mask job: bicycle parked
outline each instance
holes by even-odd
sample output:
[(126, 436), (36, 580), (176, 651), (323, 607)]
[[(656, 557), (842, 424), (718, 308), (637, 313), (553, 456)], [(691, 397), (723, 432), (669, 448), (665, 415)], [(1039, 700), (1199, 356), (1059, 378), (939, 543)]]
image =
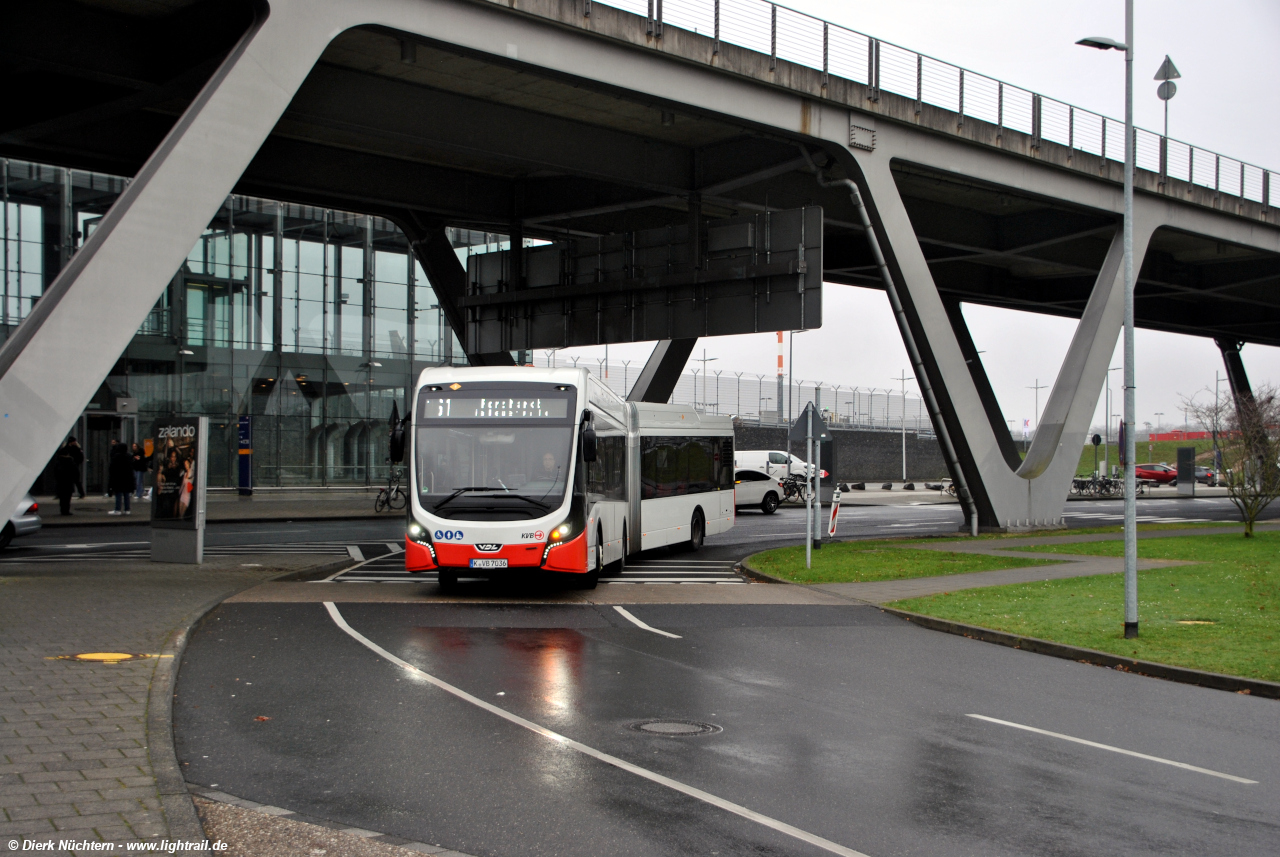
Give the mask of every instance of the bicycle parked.
[(795, 472), (788, 475), (781, 480), (784, 492), (784, 501), (807, 502), (812, 493), (812, 487), (806, 484), (806, 480), (803, 473)]
[[(401, 467), (390, 466), (387, 485), (380, 489), (375, 500), (375, 512), (381, 512), (388, 509), (395, 510), (403, 510), (407, 503), (407, 495), (401, 486), (403, 472)], [(390, 458), (386, 461), (390, 465)]]

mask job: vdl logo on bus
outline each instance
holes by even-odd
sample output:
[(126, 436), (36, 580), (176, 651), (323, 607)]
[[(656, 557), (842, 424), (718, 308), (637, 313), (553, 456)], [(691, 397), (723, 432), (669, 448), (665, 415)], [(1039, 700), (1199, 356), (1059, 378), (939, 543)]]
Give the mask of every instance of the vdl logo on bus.
[(434, 537), (438, 540), (461, 540), (464, 536), (463, 531), (443, 530), (435, 530)]

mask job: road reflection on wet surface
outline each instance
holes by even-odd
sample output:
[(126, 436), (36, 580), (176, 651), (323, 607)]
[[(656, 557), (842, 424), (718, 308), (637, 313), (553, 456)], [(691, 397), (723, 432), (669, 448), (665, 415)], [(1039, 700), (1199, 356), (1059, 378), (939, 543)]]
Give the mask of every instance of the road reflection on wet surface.
[[(475, 697), (597, 750), (866, 854), (1274, 854), (1280, 799), (1267, 777), (1280, 766), (1280, 725), (1273, 702), (1162, 682), (925, 631), (864, 606), (633, 604), (627, 608), (648, 625), (680, 634), (678, 641), (640, 629), (604, 605), (339, 604), (349, 626), (387, 652)], [(192, 637), (180, 676), (174, 723), (188, 780), (267, 804), (480, 855), (824, 854), (830, 852), (599, 761), (429, 685), (351, 639), (318, 604), (223, 604)], [(968, 718), (974, 712), (1260, 780), (1260, 785), (1244, 785)], [(722, 727), (722, 732), (685, 737), (646, 734), (630, 727), (648, 719), (692, 720)]]

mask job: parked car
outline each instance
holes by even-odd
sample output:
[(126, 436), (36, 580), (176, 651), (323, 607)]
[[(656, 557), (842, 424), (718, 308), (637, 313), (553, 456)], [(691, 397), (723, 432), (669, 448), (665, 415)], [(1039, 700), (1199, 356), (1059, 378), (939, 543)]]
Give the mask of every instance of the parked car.
[(1205, 485), (1214, 486), (1218, 484), (1218, 478), (1216, 472), (1206, 467), (1201, 466), (1197, 466), (1195, 470), (1196, 477), (1196, 481)]
[(751, 469), (742, 469), (735, 472), (735, 508), (757, 507), (766, 515), (774, 514), (780, 504), (783, 494), (783, 486), (776, 478), (763, 471)]
[(38, 513), (38, 504), (34, 498), (28, 494), (22, 500), (13, 514), (0, 531), (0, 549), (7, 547), (13, 538), (32, 534), (40, 530), (42, 525), (41, 519)]
[(1177, 470), (1165, 464), (1140, 464), (1135, 466), (1135, 479), (1142, 481), (1154, 482), (1160, 484), (1176, 484)]
[(784, 451), (774, 450), (735, 450), (734, 459), (734, 467), (761, 471), (776, 479), (780, 479), (792, 472), (805, 472), (805, 464), (803, 460)]

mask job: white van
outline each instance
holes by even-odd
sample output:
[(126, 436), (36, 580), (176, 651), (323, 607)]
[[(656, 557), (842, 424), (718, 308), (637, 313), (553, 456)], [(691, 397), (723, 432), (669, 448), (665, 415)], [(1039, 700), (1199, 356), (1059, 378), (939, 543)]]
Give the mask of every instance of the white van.
[(777, 479), (785, 478), (790, 472), (802, 473), (806, 470), (804, 460), (785, 451), (771, 450), (734, 450), (734, 469), (752, 469), (762, 471)]

